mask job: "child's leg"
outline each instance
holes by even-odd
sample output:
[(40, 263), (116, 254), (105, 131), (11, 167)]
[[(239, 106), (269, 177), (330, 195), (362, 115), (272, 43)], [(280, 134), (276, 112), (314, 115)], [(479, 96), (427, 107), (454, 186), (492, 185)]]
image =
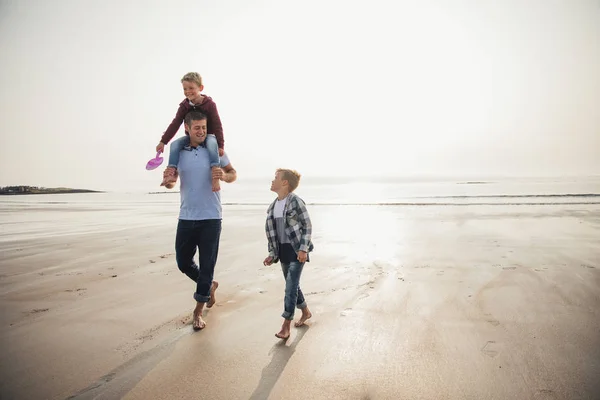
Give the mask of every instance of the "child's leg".
[(170, 146), (168, 166), (167, 167), (163, 174), (163, 180), (160, 186), (164, 186), (170, 189), (174, 187), (177, 180), (177, 166), (179, 161), (180, 153), (185, 146), (189, 145), (189, 138), (187, 135), (172, 142)]
[(298, 287), (298, 295), (296, 303), (297, 308), (301, 310), (302, 311), (302, 315), (301, 317), (295, 324), (296, 327), (300, 327), (304, 325), (306, 321), (312, 317), (312, 314), (309, 309), (306, 302), (303, 294), (299, 286)]
[(190, 144), (189, 137), (186, 135), (172, 142), (170, 146), (170, 151), (168, 163), (168, 167), (172, 167), (177, 168), (178, 163), (179, 161), (180, 153), (183, 149), (186, 146)]
[(298, 305), (299, 288), (299, 284), (302, 271), (304, 264), (297, 261), (293, 261), (288, 264), (282, 263), (282, 269), (286, 282), (284, 301), (284, 310), (282, 317), (288, 320), (293, 320), (295, 309), (296, 305), (300, 308), (305, 308), (306, 304), (302, 295), (302, 303)]
[(291, 322), (293, 318), (294, 310), (293, 304), (290, 308), (289, 289), (289, 282), (288, 277), (291, 277), (290, 270), (291, 263), (286, 263), (280, 259), (281, 266), (284, 277), (286, 281), (286, 285), (284, 301), (284, 311), (283, 315), (284, 319), (281, 329), (275, 336), (281, 339), (287, 340), (290, 335), (290, 330)]
[[(215, 135), (208, 134), (205, 140), (205, 144), (208, 151), (209, 156), (209, 160), (211, 168), (220, 168), (220, 160), (218, 150), (218, 144)], [(220, 184), (219, 179), (212, 179), (212, 191), (220, 191)]]

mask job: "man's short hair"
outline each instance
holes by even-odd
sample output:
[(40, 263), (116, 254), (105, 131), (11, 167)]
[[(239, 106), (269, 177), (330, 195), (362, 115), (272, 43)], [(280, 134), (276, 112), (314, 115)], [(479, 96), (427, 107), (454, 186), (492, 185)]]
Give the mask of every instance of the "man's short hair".
[(302, 175), (295, 170), (280, 168), (276, 170), (277, 173), (281, 173), (281, 179), (283, 180), (287, 180), (288, 182), (289, 187), (289, 191), (292, 192), (298, 187), (301, 176)]
[(194, 121), (198, 121), (207, 120), (207, 116), (204, 114), (198, 111), (190, 111), (190, 112), (186, 114), (184, 121), (187, 126), (191, 126), (192, 122)]

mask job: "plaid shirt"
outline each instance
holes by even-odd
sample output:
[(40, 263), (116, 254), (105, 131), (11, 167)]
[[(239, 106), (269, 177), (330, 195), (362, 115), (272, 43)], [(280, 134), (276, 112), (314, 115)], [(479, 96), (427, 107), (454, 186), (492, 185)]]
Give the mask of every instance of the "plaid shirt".
[[(293, 193), (290, 193), (284, 208), (285, 233), (290, 240), (292, 246), (297, 254), (300, 250), (309, 253), (314, 247), (311, 241), (312, 228), (310, 218), (304, 202), (302, 199)], [(275, 219), (274, 214), (274, 207), (277, 199), (268, 207), (265, 229), (268, 242), (268, 247), (269, 255), (275, 263), (280, 259), (278, 254), (279, 244), (277, 236)]]

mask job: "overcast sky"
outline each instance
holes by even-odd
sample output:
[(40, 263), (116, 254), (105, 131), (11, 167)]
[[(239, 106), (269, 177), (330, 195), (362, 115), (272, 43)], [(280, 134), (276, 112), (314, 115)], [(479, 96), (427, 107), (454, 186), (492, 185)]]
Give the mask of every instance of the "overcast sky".
[(364, 175), (600, 175), (600, 0), (489, 0), (349, 1), (309, 0), (294, 2), (275, 0), (165, 1), (89, 0), (0, 0), (0, 185), (21, 184), (108, 189), (158, 189), (162, 172), (143, 169), (183, 98), (180, 79), (187, 71), (199, 71), (205, 80), (205, 92), (216, 101), (223, 122), (227, 152), (240, 177), (271, 176), (274, 168), (281, 166), (296, 168), (306, 176)]

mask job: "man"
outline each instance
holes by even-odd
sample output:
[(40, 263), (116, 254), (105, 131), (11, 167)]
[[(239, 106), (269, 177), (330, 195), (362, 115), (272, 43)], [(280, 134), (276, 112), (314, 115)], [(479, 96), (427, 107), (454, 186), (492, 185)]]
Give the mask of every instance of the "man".
[[(212, 179), (215, 178), (230, 183), (236, 181), (237, 175), (226, 154), (221, 157), (221, 168), (215, 168), (211, 170), (207, 148), (201, 146), (207, 137), (207, 119), (205, 115), (197, 111), (192, 111), (186, 115), (184, 121), (186, 129), (189, 133), (190, 145), (185, 147), (180, 153), (180, 160), (178, 166), (178, 173), (180, 177), (180, 188), (181, 204), (176, 239), (176, 258), (179, 269), (197, 284), (194, 296), (196, 306), (193, 313), (193, 330), (201, 330), (207, 325), (202, 318), (204, 307), (210, 308), (215, 302), (215, 292), (219, 283), (213, 280), (214, 269), (217, 259), (221, 228), (222, 210), (219, 192), (212, 192)], [(193, 261), (197, 248), (199, 253), (199, 266)]]

